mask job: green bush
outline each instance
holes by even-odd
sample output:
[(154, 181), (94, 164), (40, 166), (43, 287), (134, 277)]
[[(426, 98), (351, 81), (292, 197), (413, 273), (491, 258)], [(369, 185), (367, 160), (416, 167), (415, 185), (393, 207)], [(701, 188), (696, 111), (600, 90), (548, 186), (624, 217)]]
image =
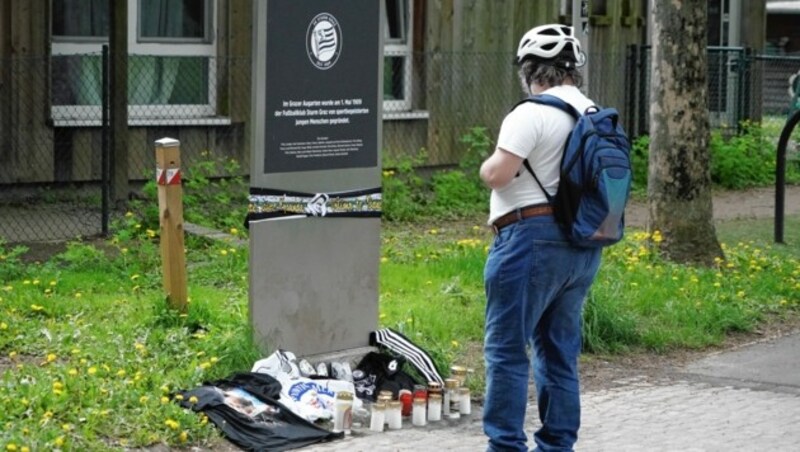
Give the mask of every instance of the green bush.
[[(241, 173), (239, 164), (235, 160), (213, 159), (205, 159), (189, 165), (183, 178), (183, 204), (184, 218), (186, 222), (227, 231), (241, 229), (247, 212), (249, 187)], [(158, 185), (150, 179), (142, 188), (141, 197), (130, 202), (129, 211), (125, 218), (116, 221), (113, 228), (121, 240), (127, 240), (146, 233), (151, 236), (147, 231), (158, 231), (159, 224)]]
[(479, 174), (480, 165), (490, 153), (492, 144), (486, 127), (473, 127), (459, 140), (467, 146), (457, 168), (438, 170), (427, 180), (419, 175), (418, 168), (427, 163), (427, 156), (423, 150), (416, 155), (395, 160), (389, 159), (385, 160), (383, 175), (383, 218), (392, 221), (411, 221), (424, 217), (445, 218), (462, 217), (487, 209), (489, 192), (480, 179)]
[(649, 147), (649, 136), (645, 135), (636, 138), (632, 143), (631, 156), (631, 161), (633, 173), (632, 192), (645, 194), (647, 189), (648, 169)]
[[(712, 130), (709, 145), (711, 156), (711, 171), (712, 183), (717, 187), (727, 189), (742, 189), (769, 185), (775, 182), (776, 148), (780, 131), (773, 123), (766, 126), (759, 123), (743, 121), (737, 134), (727, 137), (719, 130)], [(649, 137), (645, 135), (637, 138), (633, 141), (631, 154), (633, 170), (633, 191), (642, 193), (646, 192), (648, 172), (649, 144)], [(791, 151), (787, 157), (786, 178), (787, 183), (800, 183), (800, 161)]]
[(472, 180), (466, 172), (461, 170), (449, 170), (435, 174), (432, 178), (433, 200), (431, 211), (434, 215), (445, 217), (460, 217), (486, 210), (488, 203), (488, 189)]
[(744, 121), (741, 125), (741, 132), (727, 139), (718, 130), (712, 131), (710, 144), (711, 152), (711, 168), (712, 182), (716, 185), (728, 189), (741, 189), (756, 186), (766, 185), (774, 180), (775, 170), (775, 149), (770, 143), (759, 123)]
[(427, 203), (425, 192), (426, 182), (417, 174), (416, 167), (424, 163), (427, 158), (425, 151), (421, 150), (413, 157), (403, 157), (397, 160), (386, 159), (384, 165), (386, 169), (382, 172), (383, 212), (383, 218), (393, 221), (407, 221), (415, 219), (422, 214)]

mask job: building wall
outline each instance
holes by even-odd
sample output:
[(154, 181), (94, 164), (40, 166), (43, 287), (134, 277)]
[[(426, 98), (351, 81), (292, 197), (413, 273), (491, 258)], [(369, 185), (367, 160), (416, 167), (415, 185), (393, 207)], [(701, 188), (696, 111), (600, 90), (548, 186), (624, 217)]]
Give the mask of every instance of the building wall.
[(427, 148), (431, 164), (456, 164), (466, 148), (459, 140), (474, 126), (488, 127), (491, 137), (495, 136), (500, 123), (507, 111), (523, 96), (512, 61), (520, 37), (533, 26), (558, 21), (558, 1), (543, 0), (534, 2), (525, 0), (428, 0), (425, 5), (424, 51), (427, 56), (424, 77), (424, 94), (430, 117), (427, 123)]

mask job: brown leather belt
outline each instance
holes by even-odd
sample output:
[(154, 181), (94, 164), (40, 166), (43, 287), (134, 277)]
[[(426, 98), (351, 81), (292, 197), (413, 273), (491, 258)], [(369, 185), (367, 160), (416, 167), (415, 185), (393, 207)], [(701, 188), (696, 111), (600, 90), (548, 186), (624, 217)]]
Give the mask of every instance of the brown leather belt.
[(502, 216), (492, 223), (492, 229), (497, 233), (504, 227), (526, 218), (534, 217), (538, 216), (551, 215), (553, 212), (552, 206), (548, 204), (538, 204), (517, 209)]

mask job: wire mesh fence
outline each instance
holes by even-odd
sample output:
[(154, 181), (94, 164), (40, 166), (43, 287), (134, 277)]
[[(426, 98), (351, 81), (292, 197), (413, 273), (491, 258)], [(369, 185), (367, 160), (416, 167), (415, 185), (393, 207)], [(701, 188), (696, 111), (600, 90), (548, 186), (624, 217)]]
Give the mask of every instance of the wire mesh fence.
[[(116, 60), (119, 75), (105, 77), (101, 53), (0, 60), (0, 239), (13, 242), (65, 239), (102, 233), (109, 219), (103, 217), (104, 183), (124, 192), (115, 194), (114, 200), (122, 200), (155, 176), (154, 141), (166, 137), (179, 139), (185, 176), (191, 178), (192, 168), (203, 165), (205, 177), (248, 176), (250, 165), (250, 129), (259, 126), (251, 121), (251, 59), (232, 58), (132, 55)], [(383, 137), (382, 158), (385, 167), (424, 152), (424, 166), (457, 165), (469, 145), (461, 140), (475, 127), (483, 127), (493, 140), (506, 113), (522, 96), (521, 86), (509, 53), (407, 53), (386, 53), (384, 61)], [(744, 118), (785, 117), (792, 101), (789, 91), (789, 76), (800, 71), (800, 55), (758, 55), (739, 48), (709, 48), (709, 112), (713, 127), (733, 127)], [(623, 53), (597, 53), (590, 55), (585, 82), (591, 97), (599, 104), (617, 107), (631, 136), (647, 134), (651, 64), (649, 47), (633, 46)], [(126, 92), (125, 99), (105, 99)]]
[[(780, 120), (785, 118), (793, 101), (793, 95), (789, 90), (789, 77), (800, 70), (800, 55), (766, 55), (754, 54), (743, 48), (710, 47), (708, 51), (708, 97), (709, 117), (712, 128), (736, 130), (741, 122), (746, 119), (770, 117)], [(645, 46), (634, 46), (629, 49), (626, 75), (629, 92), (625, 100), (626, 110), (626, 127), (633, 136), (647, 135), (649, 127), (649, 118), (651, 75), (651, 59), (650, 48)]]
[(71, 153), (73, 142), (67, 129), (53, 127), (51, 119), (45, 110), (50, 103), (48, 92), (50, 78), (44, 58), (15, 58), (0, 60), (0, 125), (0, 240), (13, 241), (31, 241), (65, 239), (86, 235), (96, 235), (102, 231), (101, 198), (101, 135), (93, 141), (87, 136), (82, 137), (92, 152)]

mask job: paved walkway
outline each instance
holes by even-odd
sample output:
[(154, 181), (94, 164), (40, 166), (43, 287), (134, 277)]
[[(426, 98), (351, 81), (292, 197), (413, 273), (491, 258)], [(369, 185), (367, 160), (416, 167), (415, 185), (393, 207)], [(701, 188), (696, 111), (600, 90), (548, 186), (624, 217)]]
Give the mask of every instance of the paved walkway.
[[(583, 397), (583, 423), (576, 451), (726, 452), (735, 450), (760, 451), (800, 451), (800, 372), (794, 372), (800, 365), (800, 333), (773, 341), (752, 345), (736, 351), (711, 357), (676, 371), (671, 376), (654, 380), (644, 376), (633, 376), (612, 389), (585, 393)], [(472, 417), (453, 424), (443, 423), (435, 427), (421, 428), (408, 427), (401, 430), (381, 433), (359, 431), (344, 440), (313, 446), (303, 450), (324, 451), (485, 451), (486, 440), (482, 433), (479, 410)], [(534, 430), (538, 424), (535, 404), (530, 404), (528, 415), (530, 430)], [(747, 362), (761, 365), (756, 373)], [(785, 362), (793, 363), (794, 369), (786, 369)], [(769, 363), (785, 363), (776, 366)]]

